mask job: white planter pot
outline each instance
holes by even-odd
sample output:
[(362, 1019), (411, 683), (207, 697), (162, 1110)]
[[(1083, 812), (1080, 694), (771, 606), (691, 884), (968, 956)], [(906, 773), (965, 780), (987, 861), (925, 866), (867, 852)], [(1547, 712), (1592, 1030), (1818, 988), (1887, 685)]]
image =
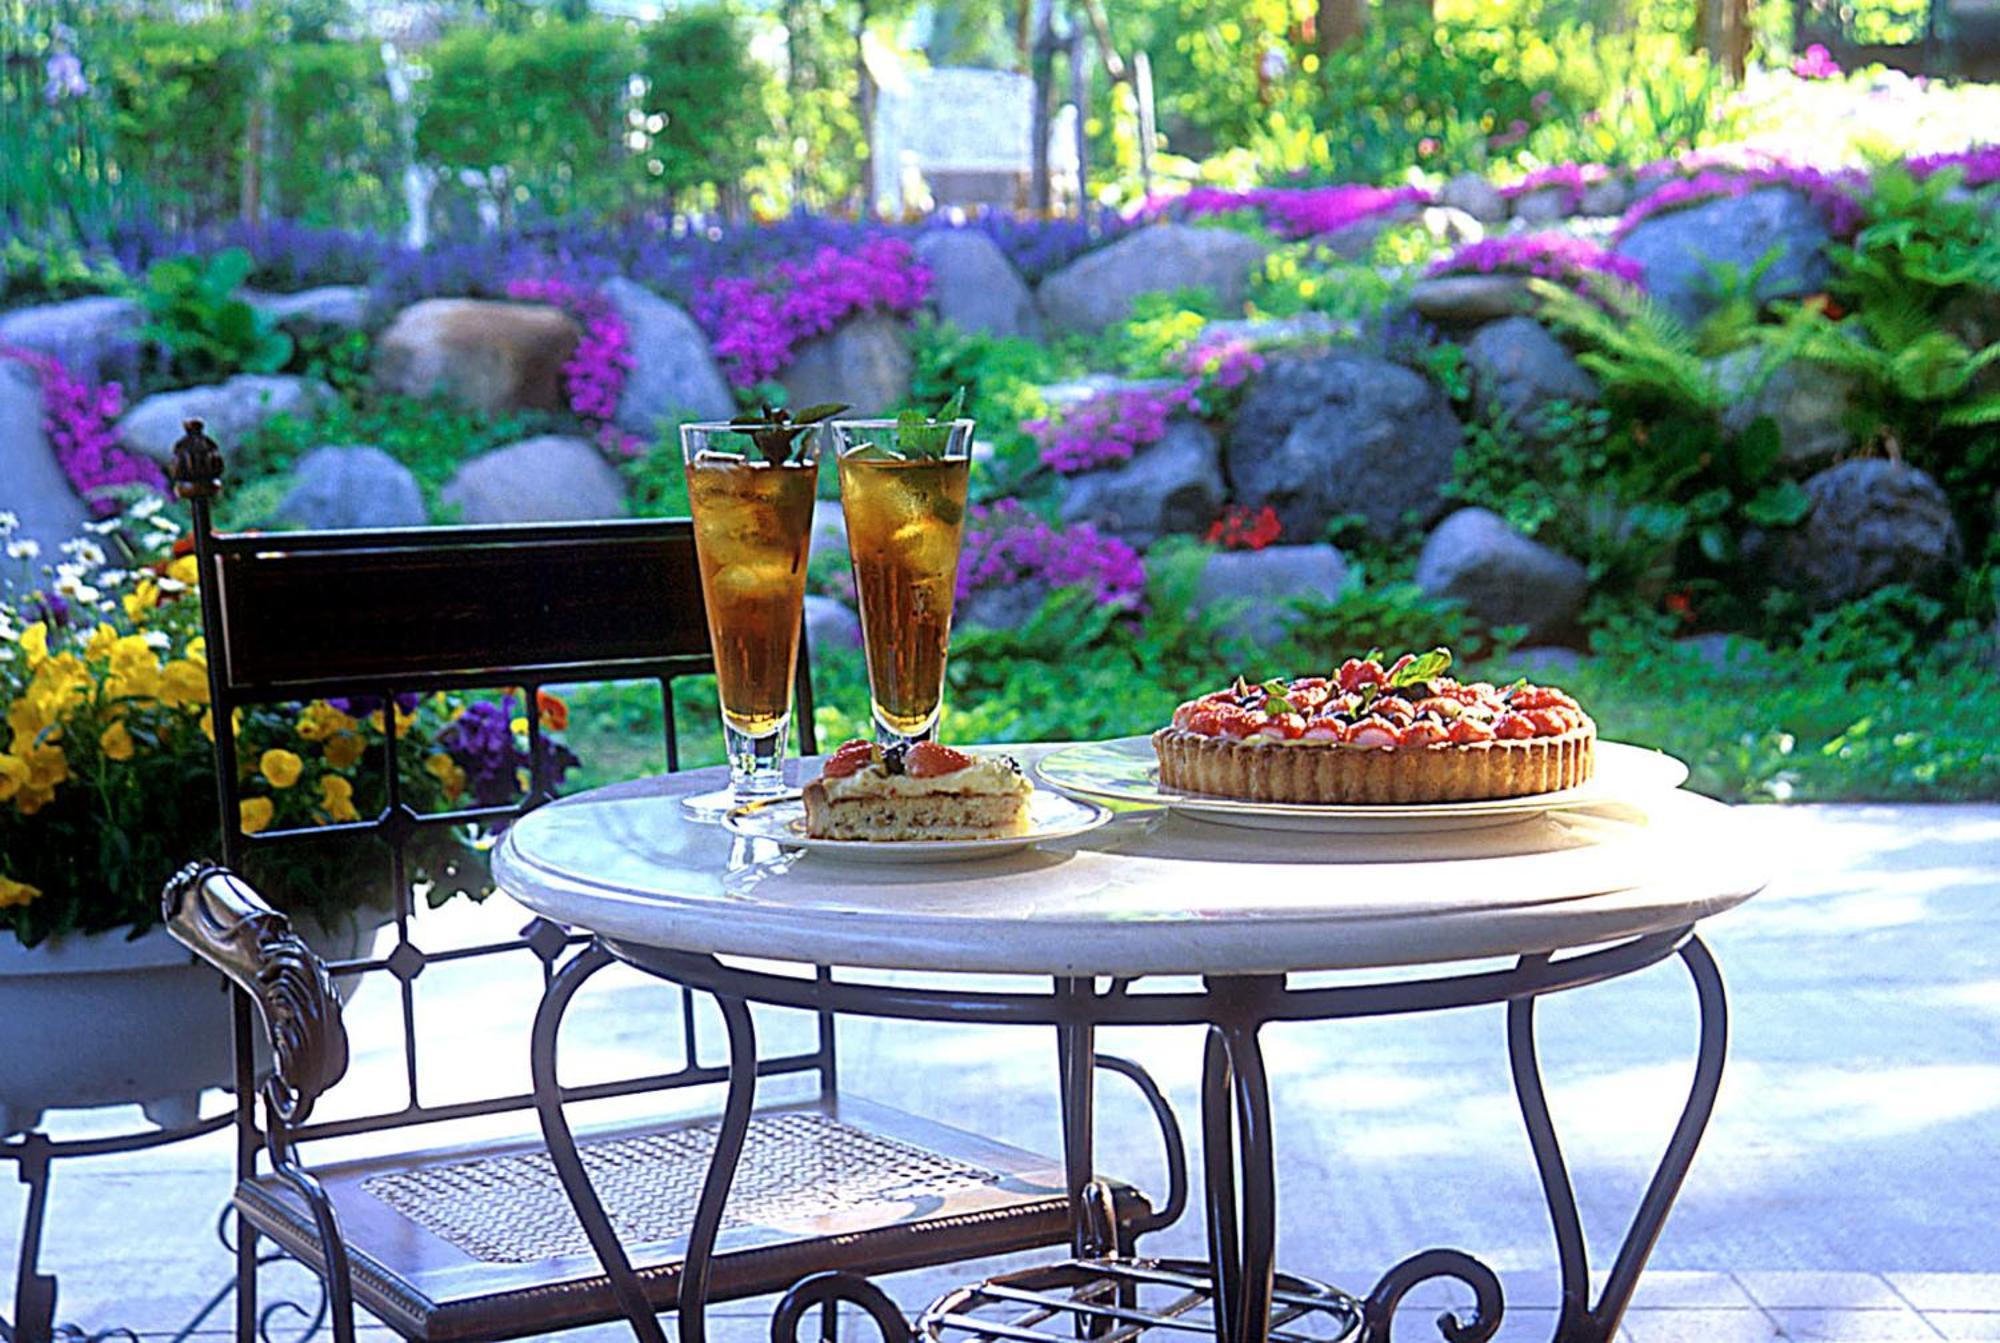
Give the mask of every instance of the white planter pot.
[[(31, 949), (0, 936), (0, 1136), (34, 1127), (45, 1110), (138, 1103), (149, 1119), (165, 1128), (193, 1122), (203, 1088), (229, 1086), (233, 1079), (230, 1014), (225, 980), (157, 926), (134, 940), (121, 931), (53, 938)], [(364, 909), (334, 931), (301, 919), (298, 931), (327, 959), (349, 959), (371, 945), (388, 914)], [(351, 993), (352, 978), (341, 983), (343, 999)]]

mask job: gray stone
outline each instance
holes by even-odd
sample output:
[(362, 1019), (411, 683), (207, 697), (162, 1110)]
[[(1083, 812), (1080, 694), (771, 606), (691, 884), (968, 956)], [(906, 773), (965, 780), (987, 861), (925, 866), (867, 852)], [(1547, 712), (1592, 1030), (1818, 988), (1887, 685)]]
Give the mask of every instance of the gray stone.
[(804, 619), (809, 647), (815, 651), (835, 647), (849, 649), (860, 648), (864, 639), (857, 613), (843, 602), (833, 597), (809, 593), (804, 600)]
[(1061, 510), (1061, 522), (1066, 526), (1090, 523), (1141, 548), (1167, 534), (1203, 532), (1220, 512), (1227, 492), (1221, 468), (1221, 448), (1212, 430), (1197, 421), (1179, 419), (1171, 423), (1161, 440), (1138, 451), (1130, 461), (1114, 468), (1089, 472), (1071, 479)]
[(567, 400), (561, 372), (582, 335), (574, 320), (550, 305), (467, 299), (428, 299), (401, 310), (377, 341), (371, 370), (379, 390), (412, 397), (442, 395), (469, 408), (489, 414), (516, 409), (563, 410)]
[(1415, 570), (1415, 581), (1428, 595), (1459, 601), (1471, 616), (1490, 626), (1526, 626), (1529, 640), (1546, 641), (1568, 628), (1588, 593), (1588, 574), (1582, 564), (1515, 531), (1489, 509), (1464, 508), (1442, 521), (1425, 542)]
[(1272, 545), (1261, 550), (1219, 551), (1208, 557), (1196, 592), (1200, 610), (1222, 603), (1239, 604), (1223, 624), (1228, 633), (1260, 642), (1277, 642), (1296, 615), (1291, 603), (1308, 598), (1331, 602), (1339, 596), (1348, 581), (1349, 566), (1341, 552), (1330, 544)]
[(1927, 590), (1940, 590), (1954, 578), (1963, 548), (1947, 496), (1927, 473), (1904, 464), (1875, 458), (1844, 462), (1810, 477), (1803, 487), (1813, 502), (1812, 512), (1775, 549), (1778, 582), (1818, 608), (1831, 607), (1896, 583)]
[(624, 516), (626, 507), (621, 478), (590, 443), (578, 438), (549, 435), (523, 440), (465, 462), (440, 493), (440, 502), (458, 512), (458, 521), (472, 524), (585, 520)]
[(1054, 590), (1046, 583), (1033, 578), (1022, 582), (996, 585), (974, 590), (955, 610), (955, 621), (959, 624), (997, 630), (1014, 629), (1026, 624), (1042, 607)]
[(1476, 324), (1525, 313), (1532, 308), (1533, 302), (1524, 278), (1517, 275), (1496, 273), (1439, 276), (1418, 281), (1410, 291), (1411, 304), (1420, 315), (1432, 321), (1451, 324)]
[(1442, 392), (1404, 365), (1345, 350), (1309, 358), (1274, 361), (1244, 399), (1225, 452), (1225, 470), (1236, 500), (1252, 509), (1273, 507), (1288, 537), (1300, 540), (1320, 535), (1330, 519), (1347, 514), (1360, 514), (1372, 534), (1385, 539), (1435, 519), (1444, 510), (1442, 492), (1463, 433)]
[(369, 296), (366, 286), (333, 285), (282, 294), (245, 291), (243, 296), (253, 307), (286, 329), (358, 330), (365, 325)]
[(1554, 645), (1537, 645), (1516, 649), (1502, 660), (1508, 672), (1518, 672), (1529, 675), (1555, 675), (1573, 671), (1585, 661), (1584, 655), (1575, 649)]
[(1654, 298), (1687, 323), (1697, 323), (1717, 307), (1710, 267), (1732, 268), (1740, 281), (1775, 247), (1779, 254), (1758, 280), (1753, 291), (1759, 302), (1808, 294), (1822, 288), (1832, 272), (1826, 251), (1830, 236), (1818, 210), (1804, 195), (1784, 187), (1766, 187), (1738, 196), (1716, 199), (1644, 219), (1614, 248), (1618, 253), (1642, 265), (1647, 289)]
[(1255, 240), (1231, 230), (1161, 222), (1135, 231), (1112, 243), (1087, 253), (1042, 281), (1037, 296), (1044, 319), (1059, 329), (1093, 331), (1126, 319), (1136, 296), (1190, 287), (1208, 290), (1224, 313), (1241, 309), (1252, 269), (1262, 262), (1266, 248)]
[(276, 512), (281, 521), (316, 530), (420, 526), (427, 520), (421, 491), (411, 471), (379, 448), (365, 446), (325, 446), (315, 449), (299, 462), (293, 473), (293, 485)]
[(1481, 326), (1464, 347), (1475, 403), (1482, 409), (1492, 408), (1509, 423), (1533, 438), (1545, 428), (1549, 402), (1595, 403), (1600, 397), (1597, 382), (1547, 329), (1531, 318), (1517, 315)]
[(1037, 338), (1042, 326), (1032, 291), (994, 241), (986, 233), (970, 228), (935, 229), (920, 236), (914, 245), (915, 256), (932, 271), (932, 303), (940, 318), (963, 329), (1005, 337)]
[(1721, 357), (1709, 365), (1717, 384), (1729, 398), (1722, 412), (1722, 423), (1731, 433), (1740, 434), (1760, 417), (1769, 416), (1777, 427), (1784, 459), (1796, 463), (1824, 465), (1851, 449), (1855, 437), (1846, 422), (1856, 388), (1851, 378), (1836, 369), (1796, 360), (1788, 361), (1763, 378), (1764, 349), (1746, 348)]
[(1377, 240), (1385, 231), (1417, 218), (1422, 207), (1410, 202), (1406, 202), (1365, 217), (1331, 232), (1319, 235), (1313, 239), (1314, 244), (1345, 260), (1364, 261), (1373, 254)]
[(1567, 186), (1556, 185), (1543, 187), (1514, 196), (1510, 203), (1513, 218), (1534, 227), (1544, 227), (1561, 222), (1571, 214), (1570, 193)]
[(41, 556), (24, 571), (21, 562), (4, 558), (4, 543), (0, 543), (0, 590), (18, 579), (35, 576), (42, 563), (54, 563), (61, 544), (78, 534), (90, 514), (60, 467), (43, 430), (41, 391), (34, 372), (18, 361), (0, 358), (0, 483), (0, 511), (13, 513), (19, 526), (9, 539), (26, 539), (38, 544)]
[(1363, 325), (1357, 320), (1335, 318), (1322, 313), (1308, 311), (1282, 318), (1256, 318), (1213, 321), (1204, 326), (1200, 338), (1202, 342), (1239, 341), (1260, 347), (1288, 345), (1324, 344), (1336, 340), (1352, 338), (1360, 333)]
[(56, 357), (70, 372), (91, 381), (102, 381), (129, 366), (140, 340), (139, 330), (146, 316), (138, 303), (119, 297), (97, 296), (20, 309), (0, 316), (0, 346), (13, 346)]
[(702, 419), (727, 419), (735, 410), (735, 401), (712, 353), (705, 333), (685, 310), (629, 279), (616, 277), (603, 286), (604, 295), (627, 328), (633, 364), (627, 376), (615, 418), (618, 427), (650, 439), (658, 434), (662, 421), (678, 416)]
[(1585, 187), (1582, 192), (1577, 214), (1595, 218), (1621, 216), (1632, 202), (1632, 189), (1623, 178), (1611, 177)]
[(121, 446), (164, 463), (171, 459), (173, 445), (182, 437), (184, 420), (202, 419), (209, 435), (228, 453), (270, 419), (280, 414), (301, 416), (310, 414), (334, 398), (332, 390), (322, 382), (290, 375), (240, 374), (224, 382), (156, 394), (143, 400), (120, 420), (117, 431)]
[(1037, 389), (1044, 403), (1053, 411), (1112, 394), (1137, 392), (1164, 393), (1181, 386), (1183, 380), (1171, 378), (1126, 378), (1110, 374), (1091, 374), (1068, 382), (1044, 385)]
[(1507, 202), (1498, 189), (1477, 173), (1465, 172), (1451, 178), (1438, 192), (1437, 199), (1440, 204), (1461, 210), (1482, 223), (1491, 224), (1506, 221), (1509, 211)]
[(797, 347), (792, 363), (778, 375), (794, 408), (829, 402), (847, 403), (854, 415), (873, 416), (887, 414), (908, 398), (914, 365), (903, 325), (886, 314), (871, 313), (848, 320), (838, 327)]

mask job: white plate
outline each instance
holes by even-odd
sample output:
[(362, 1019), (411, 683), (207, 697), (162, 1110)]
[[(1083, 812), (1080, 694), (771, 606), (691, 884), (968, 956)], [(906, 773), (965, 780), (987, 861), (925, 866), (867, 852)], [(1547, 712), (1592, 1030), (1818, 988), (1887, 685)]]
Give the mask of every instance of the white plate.
[(947, 840), (870, 841), (811, 838), (805, 834), (803, 801), (797, 794), (738, 807), (725, 814), (722, 825), (736, 834), (775, 842), (840, 859), (876, 863), (927, 863), (964, 861), (1001, 856), (1040, 843), (1074, 837), (1098, 828), (1113, 818), (1111, 810), (1095, 802), (1037, 788), (1029, 799), (1030, 828), (1027, 834), (987, 839)]
[(1041, 780), (1073, 796), (1170, 808), (1206, 821), (1259, 829), (1311, 831), (1321, 833), (1408, 833), (1478, 828), (1516, 823), (1554, 811), (1625, 801), (1676, 788), (1687, 779), (1687, 766), (1664, 753), (1615, 742), (1597, 742), (1593, 778), (1575, 788), (1514, 798), (1432, 804), (1359, 806), (1267, 803), (1205, 796), (1164, 789), (1158, 783), (1157, 757), (1149, 737), (1143, 736), (1070, 746), (1043, 756), (1034, 767)]

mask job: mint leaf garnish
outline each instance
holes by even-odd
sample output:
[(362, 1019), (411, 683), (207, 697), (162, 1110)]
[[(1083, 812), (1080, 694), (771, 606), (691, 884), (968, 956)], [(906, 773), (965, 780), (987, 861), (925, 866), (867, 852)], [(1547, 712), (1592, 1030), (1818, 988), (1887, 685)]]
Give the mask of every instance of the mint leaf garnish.
[(1452, 664), (1452, 655), (1447, 648), (1437, 647), (1427, 653), (1419, 655), (1389, 677), (1388, 686), (1394, 688), (1427, 682), (1444, 673)]

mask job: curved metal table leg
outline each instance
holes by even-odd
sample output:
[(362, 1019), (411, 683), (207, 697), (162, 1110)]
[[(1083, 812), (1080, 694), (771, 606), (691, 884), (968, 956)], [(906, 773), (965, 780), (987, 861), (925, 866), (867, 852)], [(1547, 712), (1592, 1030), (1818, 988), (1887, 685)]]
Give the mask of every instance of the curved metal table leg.
[(612, 1285), (613, 1291), (641, 1343), (666, 1343), (665, 1335), (594, 1189), (565, 1116), (556, 1067), (556, 1043), (561, 1021), (578, 988), (615, 958), (595, 940), (565, 964), (552, 976), (537, 1012), (531, 1038), (531, 1066), (535, 1103), (547, 1147), (562, 1185)]
[(706, 1305), (714, 1250), (721, 1224), (726, 1198), (739, 1161), (752, 1114), (758, 1073), (753, 1022), (744, 998), (713, 994), (724, 1018), (729, 1048), (729, 1075), (723, 1114), (687, 1244), (677, 1304), (678, 1331), (681, 1343), (704, 1343)]
[(1590, 1302), (1587, 1247), (1574, 1193), (1546, 1098), (1536, 1053), (1532, 996), (1508, 1004), (1508, 1045), (1514, 1083), (1545, 1195), (1557, 1244), (1563, 1296), (1555, 1343), (1596, 1343), (1613, 1337), (1688, 1170), (1715, 1103), (1726, 1053), (1727, 1013), (1723, 984), (1714, 959), (1698, 938), (1691, 935), (1678, 951), (1695, 984), (1700, 1015), (1700, 1039), (1691, 1090), (1659, 1165), (1626, 1232), (1603, 1291), (1594, 1305)]

